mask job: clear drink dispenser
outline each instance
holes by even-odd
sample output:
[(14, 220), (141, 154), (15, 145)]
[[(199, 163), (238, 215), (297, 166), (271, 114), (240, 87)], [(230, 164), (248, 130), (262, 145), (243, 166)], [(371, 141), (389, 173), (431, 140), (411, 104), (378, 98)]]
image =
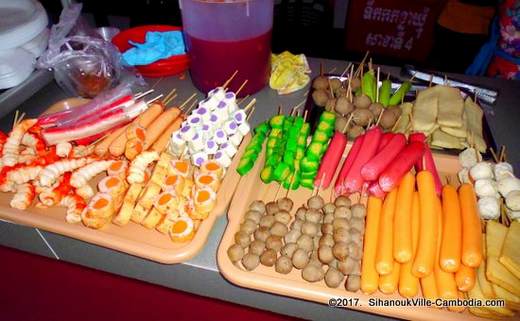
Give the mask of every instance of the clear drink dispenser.
[(270, 72), (271, 38), (274, 0), (178, 0), (182, 13), (183, 26), (187, 48), (191, 59), (190, 73), (194, 85), (200, 90), (206, 93), (212, 89), (223, 84), (234, 72), (239, 71), (228, 87), (232, 90), (237, 90), (246, 79), (246, 86), (240, 91), (240, 96), (254, 93), (260, 90), (267, 84)]

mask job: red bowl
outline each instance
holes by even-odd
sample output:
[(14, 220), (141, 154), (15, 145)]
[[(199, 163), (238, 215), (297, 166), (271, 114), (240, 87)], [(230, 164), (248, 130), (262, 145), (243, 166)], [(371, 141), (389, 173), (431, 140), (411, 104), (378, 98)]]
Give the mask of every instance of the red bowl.
[[(190, 60), (187, 54), (183, 54), (170, 57), (166, 59), (162, 59), (151, 64), (139, 66), (135, 66), (138, 71), (145, 77), (159, 77), (176, 75), (188, 69)], [(140, 43), (144, 42), (146, 33), (150, 31), (157, 31), (161, 32), (168, 31), (182, 31), (181, 27), (165, 25), (146, 25), (132, 28), (122, 31), (112, 38), (112, 42), (122, 53), (134, 46), (129, 44), (129, 40)]]

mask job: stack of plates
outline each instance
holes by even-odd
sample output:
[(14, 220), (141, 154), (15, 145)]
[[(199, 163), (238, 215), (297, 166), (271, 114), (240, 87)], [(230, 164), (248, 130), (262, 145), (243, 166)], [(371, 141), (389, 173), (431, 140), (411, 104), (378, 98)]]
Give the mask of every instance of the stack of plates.
[(48, 42), (49, 32), (47, 28), (48, 19), (45, 11), (41, 4), (35, 0), (0, 0), (0, 89), (10, 88), (16, 86), (29, 77), (33, 70), (35, 61), (46, 48)]

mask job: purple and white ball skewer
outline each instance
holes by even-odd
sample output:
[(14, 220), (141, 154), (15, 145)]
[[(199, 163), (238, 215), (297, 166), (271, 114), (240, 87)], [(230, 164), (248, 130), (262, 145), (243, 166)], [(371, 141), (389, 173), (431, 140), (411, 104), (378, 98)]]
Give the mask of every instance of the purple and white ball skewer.
[(225, 132), (225, 131), (221, 129), (217, 129), (214, 136), (214, 141), (218, 144), (222, 144), (226, 142), (227, 142), (228, 136)]
[(208, 157), (206, 153), (204, 152), (198, 152), (193, 154), (192, 153), (191, 161), (192, 159), (192, 163), (199, 167), (205, 162), (208, 160)]
[(249, 133), (251, 129), (250, 126), (246, 120), (245, 122), (241, 123), (238, 127), (238, 132), (244, 136), (248, 134)]
[(220, 151), (215, 154), (215, 158), (214, 159), (221, 164), (224, 168), (228, 168), (231, 165), (232, 161), (224, 152)]
[(238, 127), (237, 123), (233, 120), (229, 120), (224, 123), (224, 130), (228, 136), (230, 136), (236, 133), (238, 129)]
[(186, 124), (181, 127), (180, 132), (181, 137), (186, 141), (187, 141), (193, 137), (195, 133), (196, 133), (194, 128), (187, 124)]
[(188, 146), (190, 150), (190, 152), (197, 152), (203, 150), (205, 146), (204, 140), (201, 134), (200, 136), (197, 132), (188, 142)]
[(247, 117), (247, 116), (244, 110), (240, 109), (237, 109), (233, 114), (233, 120), (239, 125), (246, 121)]
[(205, 148), (205, 152), (209, 155), (214, 155), (218, 150), (218, 145), (214, 140), (210, 139), (206, 141)]
[(184, 140), (180, 132), (180, 129), (172, 134), (170, 141), (170, 149), (171, 153), (177, 156), (181, 154), (183, 154), (182, 153), (186, 147), (186, 140)]
[(210, 113), (209, 109), (208, 109), (204, 107), (199, 107), (195, 110), (194, 110), (193, 114), (197, 115), (203, 121), (201, 122), (206, 122), (208, 119), (209, 121)]
[(237, 149), (232, 143), (226, 142), (220, 146), (220, 151), (225, 153), (229, 158), (233, 158), (236, 153), (237, 153)]
[(240, 144), (243, 138), (243, 136), (240, 132), (236, 132), (236, 133), (229, 137), (229, 142), (237, 148)]

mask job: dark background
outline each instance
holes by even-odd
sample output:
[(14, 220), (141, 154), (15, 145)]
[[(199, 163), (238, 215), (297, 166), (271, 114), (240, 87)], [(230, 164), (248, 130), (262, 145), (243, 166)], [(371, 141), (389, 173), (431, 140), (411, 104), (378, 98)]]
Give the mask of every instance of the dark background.
[[(288, 50), (294, 53), (302, 53), (313, 57), (357, 61), (361, 60), (365, 52), (346, 51), (345, 47), (346, 37), (345, 26), (339, 28), (334, 26), (334, 15), (335, 1), (348, 2), (350, 7), (355, 0), (276, 0), (274, 15), (272, 49), (275, 53)], [(181, 16), (177, 0), (134, 0), (130, 1), (116, 0), (83, 0), (84, 7), (83, 11), (96, 26), (114, 25), (118, 27), (133, 26), (148, 24), (159, 24), (182, 25)], [(482, 35), (465, 35), (456, 33), (435, 24), (433, 39), (425, 40), (433, 42), (433, 47), (427, 59), (417, 60), (409, 59), (403, 60), (398, 58), (370, 53), (373, 60), (378, 63), (399, 66), (406, 63), (429, 69), (433, 69), (444, 72), (457, 72), (462, 73), (470, 64), (487, 37)], [(57, 21), (61, 10), (61, 4), (59, 0), (40, 0), (48, 12), (53, 22)], [(461, 0), (480, 5), (490, 5), (496, 1), (490, 0)], [(355, 30), (363, 26), (352, 25), (347, 19), (345, 24)], [(419, 0), (395, 0), (406, 8), (406, 2)]]

